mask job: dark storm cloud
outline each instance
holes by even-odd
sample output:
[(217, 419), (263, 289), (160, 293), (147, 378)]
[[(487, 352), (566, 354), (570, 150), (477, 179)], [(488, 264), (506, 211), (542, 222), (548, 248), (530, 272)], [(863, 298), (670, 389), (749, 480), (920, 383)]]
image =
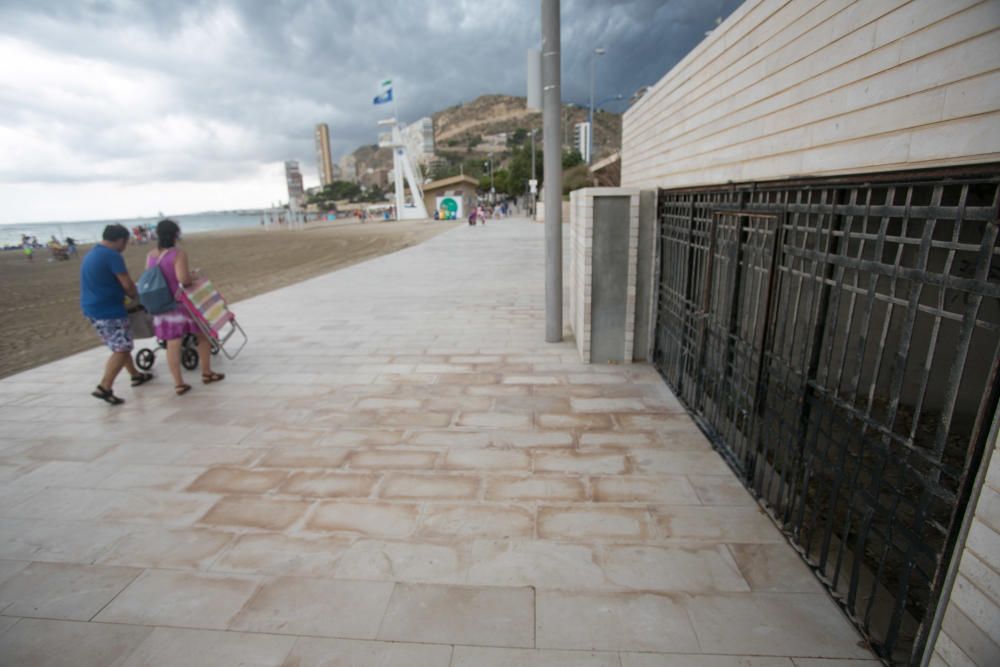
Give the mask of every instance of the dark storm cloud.
[[(524, 52), (540, 42), (538, 0), (488, 0), (251, 1), (24, 1), (0, 0), (0, 36), (56, 59), (50, 69), (77, 61), (85, 74), (67, 84), (50, 72), (51, 87), (70, 90), (18, 90), (0, 80), (0, 128), (14, 134), (34, 131), (60, 143), (67, 155), (0, 170), (0, 180), (186, 180), (234, 178), (259, 164), (297, 157), (309, 166), (313, 161), (312, 128), (316, 122), (329, 122), (336, 155), (374, 141), (377, 133), (371, 98), (382, 78), (393, 78), (403, 120), (411, 120), (488, 92), (524, 95)], [(596, 45), (608, 50), (597, 64), (597, 97), (629, 96), (640, 86), (654, 83), (740, 2), (736, 0), (563, 0), (563, 98), (583, 104), (589, 97), (590, 54)], [(621, 112), (625, 104), (607, 106)]]

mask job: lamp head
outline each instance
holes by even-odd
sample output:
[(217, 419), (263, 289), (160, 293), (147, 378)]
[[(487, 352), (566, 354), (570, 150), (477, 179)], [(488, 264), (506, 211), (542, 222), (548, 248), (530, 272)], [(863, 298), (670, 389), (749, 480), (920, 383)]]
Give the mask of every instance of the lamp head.
[(594, 53), (597, 55), (603, 55), (606, 53), (606, 49), (601, 47), (599, 47), (594, 49)]

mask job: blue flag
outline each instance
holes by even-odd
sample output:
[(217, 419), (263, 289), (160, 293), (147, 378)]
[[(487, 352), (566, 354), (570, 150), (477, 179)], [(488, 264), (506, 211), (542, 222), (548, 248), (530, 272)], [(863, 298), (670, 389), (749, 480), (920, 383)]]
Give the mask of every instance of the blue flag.
[(390, 87), (383, 93), (374, 97), (373, 100), (373, 104), (376, 105), (388, 103), (393, 100), (392, 88)]

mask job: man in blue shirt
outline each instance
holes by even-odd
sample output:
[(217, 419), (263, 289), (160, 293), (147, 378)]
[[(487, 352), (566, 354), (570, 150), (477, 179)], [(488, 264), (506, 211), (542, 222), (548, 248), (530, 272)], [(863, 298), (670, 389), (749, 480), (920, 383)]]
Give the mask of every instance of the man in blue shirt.
[(104, 376), (92, 395), (112, 405), (120, 405), (124, 400), (114, 395), (112, 388), (113, 382), (124, 366), (132, 376), (132, 385), (137, 386), (152, 379), (152, 374), (138, 372), (132, 361), (133, 340), (125, 304), (125, 297), (137, 298), (137, 290), (128, 273), (122, 254), (128, 243), (129, 231), (119, 223), (104, 228), (103, 240), (86, 255), (81, 263), (81, 308), (105, 344), (111, 349), (112, 353), (105, 366)]

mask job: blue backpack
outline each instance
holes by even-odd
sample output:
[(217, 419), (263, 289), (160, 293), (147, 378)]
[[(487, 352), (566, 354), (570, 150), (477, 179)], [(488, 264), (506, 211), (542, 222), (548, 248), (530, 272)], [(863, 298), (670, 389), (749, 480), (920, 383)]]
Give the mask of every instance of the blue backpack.
[(157, 261), (157, 263), (143, 272), (136, 284), (139, 300), (147, 312), (151, 314), (161, 314), (173, 310), (177, 305), (173, 294), (159, 265), (164, 253)]

